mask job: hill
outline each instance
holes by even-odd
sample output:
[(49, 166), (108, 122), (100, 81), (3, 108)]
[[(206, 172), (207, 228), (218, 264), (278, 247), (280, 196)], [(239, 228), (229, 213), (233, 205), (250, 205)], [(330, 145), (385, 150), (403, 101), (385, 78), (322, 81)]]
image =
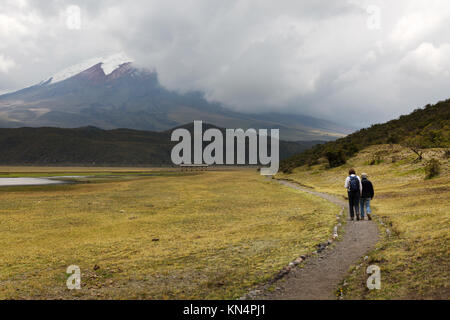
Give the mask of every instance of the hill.
[[(450, 100), (446, 100), (433, 105), (428, 105), (423, 108), (417, 109), (409, 115), (404, 115), (396, 119), (383, 124), (377, 124), (365, 129), (360, 130), (343, 138), (314, 147), (299, 154), (292, 156), (281, 163), (281, 170), (287, 173), (292, 171), (295, 168), (306, 164), (311, 165), (317, 164), (321, 158), (326, 159), (330, 167), (335, 167), (343, 164), (360, 150), (368, 146), (388, 143), (405, 145), (418, 152), (418, 156), (420, 156), (421, 149), (435, 147), (450, 147)], [(372, 161), (377, 162), (380, 155), (375, 154)]]
[[(162, 132), (143, 131), (128, 129), (121, 129), (105, 130), (94, 127), (83, 127), (70, 129), (46, 127), (40, 128), (25, 128), (0, 129), (0, 164), (7, 165), (17, 165), (21, 164), (32, 165), (100, 165), (129, 166), (152, 165), (172, 165), (170, 156), (171, 150), (175, 143), (170, 141), (171, 130)], [(280, 141), (280, 159), (284, 159), (310, 147), (320, 141), (308, 142), (296, 142)], [(185, 126), (188, 130), (192, 130), (192, 123)], [(214, 126), (205, 124), (203, 130)]]
[(221, 104), (207, 101), (200, 91), (180, 93), (166, 89), (159, 83), (157, 72), (135, 67), (131, 62), (118, 61), (106, 69), (104, 63), (99, 62), (77, 73), (72, 70), (58, 74), (36, 85), (11, 93), (0, 96), (0, 126), (7, 128), (30, 127), (56, 127), (73, 128), (85, 126), (93, 126), (105, 129), (127, 128), (140, 130), (163, 131), (196, 120), (201, 120), (225, 128), (262, 129), (279, 128), (283, 140), (295, 141), (300, 140), (333, 140), (351, 132), (348, 128), (328, 121), (301, 115), (289, 115), (273, 113), (263, 114), (249, 114), (237, 112), (224, 108)]

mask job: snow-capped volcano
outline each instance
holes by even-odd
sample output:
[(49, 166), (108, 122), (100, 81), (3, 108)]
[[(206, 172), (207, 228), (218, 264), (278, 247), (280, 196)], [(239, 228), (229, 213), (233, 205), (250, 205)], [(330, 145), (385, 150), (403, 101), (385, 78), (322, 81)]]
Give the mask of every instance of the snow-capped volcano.
[(200, 119), (220, 127), (251, 128), (280, 128), (281, 137), (286, 140), (329, 140), (348, 132), (344, 128), (326, 121), (297, 115), (263, 114), (243, 114), (223, 108), (219, 103), (209, 103), (201, 92), (188, 92), (183, 94), (168, 90), (159, 84), (157, 72), (135, 67), (128, 56), (123, 53), (119, 53), (103, 58), (90, 59), (65, 69), (39, 84), (11, 93), (0, 95), (0, 127), (21, 127), (25, 126), (38, 127), (78, 127), (90, 125), (105, 129), (125, 128), (162, 131)]
[(119, 52), (106, 57), (102, 57), (92, 58), (66, 68), (48, 78), (51, 81), (47, 82), (53, 84), (67, 79), (80, 73), (86, 70), (99, 63), (105, 75), (108, 75), (125, 63), (133, 62), (134, 61), (123, 52)]

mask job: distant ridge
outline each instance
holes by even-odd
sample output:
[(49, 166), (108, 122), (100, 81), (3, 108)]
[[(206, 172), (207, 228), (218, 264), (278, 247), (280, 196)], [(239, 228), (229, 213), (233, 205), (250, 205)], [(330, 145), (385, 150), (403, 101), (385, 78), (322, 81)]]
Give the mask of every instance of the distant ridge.
[[(0, 129), (0, 165), (32, 165), (65, 166), (69, 165), (104, 166), (142, 166), (146, 165), (163, 166), (172, 166), (170, 154), (175, 143), (170, 141), (172, 129), (164, 132), (143, 131), (131, 129), (121, 129), (105, 130), (92, 126), (86, 126), (78, 128), (68, 129), (48, 127), (36, 128), (24, 127), (26, 128)], [(308, 148), (321, 141), (309, 142), (292, 142), (280, 141), (280, 158), (285, 158)], [(204, 124), (204, 130), (215, 126)], [(189, 124), (182, 127), (192, 130), (192, 126)]]

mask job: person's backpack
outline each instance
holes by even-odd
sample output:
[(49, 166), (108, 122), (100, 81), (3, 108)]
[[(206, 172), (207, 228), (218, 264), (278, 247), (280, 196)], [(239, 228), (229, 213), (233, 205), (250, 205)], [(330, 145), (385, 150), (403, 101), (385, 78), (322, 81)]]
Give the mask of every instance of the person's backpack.
[(349, 185), (350, 185), (349, 191), (352, 192), (356, 192), (360, 191), (360, 187), (359, 180), (356, 176), (350, 176), (350, 181)]

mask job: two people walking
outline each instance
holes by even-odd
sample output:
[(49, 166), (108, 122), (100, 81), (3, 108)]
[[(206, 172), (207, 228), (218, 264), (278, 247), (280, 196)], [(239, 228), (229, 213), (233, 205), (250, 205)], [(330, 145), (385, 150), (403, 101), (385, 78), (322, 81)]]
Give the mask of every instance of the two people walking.
[(372, 220), (371, 214), (370, 203), (374, 196), (374, 191), (372, 183), (368, 179), (367, 173), (361, 173), (361, 178), (357, 176), (355, 171), (353, 168), (349, 170), (349, 175), (345, 181), (345, 187), (348, 193), (349, 207), (350, 217), (353, 222), (355, 215), (357, 220), (364, 220), (366, 212), (369, 220)]

